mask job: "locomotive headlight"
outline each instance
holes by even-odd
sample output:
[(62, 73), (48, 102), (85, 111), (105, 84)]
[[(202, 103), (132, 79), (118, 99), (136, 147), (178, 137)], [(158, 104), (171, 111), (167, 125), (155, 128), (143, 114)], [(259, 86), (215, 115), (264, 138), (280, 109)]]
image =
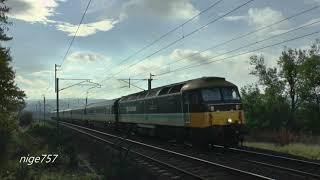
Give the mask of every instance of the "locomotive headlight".
[(232, 123), (232, 119), (230, 118), (228, 118), (227, 121), (228, 123)]

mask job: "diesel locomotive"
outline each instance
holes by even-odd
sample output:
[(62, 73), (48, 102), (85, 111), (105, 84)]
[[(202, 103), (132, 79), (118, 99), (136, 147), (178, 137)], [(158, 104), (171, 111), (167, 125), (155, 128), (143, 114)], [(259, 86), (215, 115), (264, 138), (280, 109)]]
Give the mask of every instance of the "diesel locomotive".
[[(134, 132), (164, 138), (175, 139), (180, 141), (189, 140), (195, 145), (201, 146), (210, 144), (237, 145), (242, 138), (242, 128), (245, 123), (241, 100), (237, 86), (221, 77), (201, 77), (203, 78), (194, 79), (164, 86), (132, 94), (115, 99), (89, 105), (85, 108), (73, 109), (67, 109), (59, 112), (61, 121), (79, 121), (87, 124), (100, 123), (104, 123), (120, 129), (129, 129)], [(56, 114), (54, 111), (51, 118), (55, 118)]]

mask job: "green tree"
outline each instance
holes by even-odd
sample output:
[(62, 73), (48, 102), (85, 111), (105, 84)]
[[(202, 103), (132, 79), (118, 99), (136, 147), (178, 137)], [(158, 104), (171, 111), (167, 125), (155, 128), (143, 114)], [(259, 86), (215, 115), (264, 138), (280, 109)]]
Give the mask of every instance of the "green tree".
[(304, 126), (308, 129), (320, 133), (320, 120), (319, 122), (320, 116), (320, 56), (319, 52), (320, 52), (319, 40), (317, 40), (306, 53), (306, 57), (300, 67), (299, 72), (299, 77), (301, 84), (298, 90), (299, 95), (300, 99), (300, 107), (298, 110), (297, 115), (299, 119), (298, 126)]
[(302, 100), (302, 103), (315, 103), (320, 106), (320, 96), (319, 98), (320, 90), (320, 54), (319, 56), (320, 50), (320, 44), (319, 46), (320, 41), (318, 39), (317, 42), (311, 46), (310, 51), (309, 49), (308, 55), (304, 60), (300, 67), (300, 74), (299, 78), (303, 81), (301, 81), (301, 85), (298, 90)]
[(14, 120), (19, 112), (24, 108), (25, 104), (24, 99), (25, 95), (24, 92), (19, 89), (15, 83), (14, 78), (15, 80), (15, 73), (12, 68), (10, 64), (12, 61), (10, 54), (10, 49), (3, 46), (2, 42), (11, 40), (12, 38), (7, 36), (5, 32), (8, 30), (8, 26), (10, 23), (8, 22), (6, 14), (9, 12), (9, 8), (5, 4), (5, 0), (0, 0), (0, 151), (3, 150), (9, 137), (11, 133), (15, 128), (16, 122)]
[(245, 109), (247, 116), (248, 124), (254, 127), (267, 127), (272, 128), (287, 127), (285, 128), (300, 130), (307, 129), (320, 131), (320, 95), (320, 58), (319, 53), (320, 51), (318, 39), (308, 50), (292, 49), (288, 49), (284, 50), (278, 60), (278, 66), (271, 68), (266, 67), (263, 56), (252, 56), (249, 64), (253, 66), (253, 70), (249, 73), (258, 77), (258, 83), (254, 86), (247, 86), (241, 89)]

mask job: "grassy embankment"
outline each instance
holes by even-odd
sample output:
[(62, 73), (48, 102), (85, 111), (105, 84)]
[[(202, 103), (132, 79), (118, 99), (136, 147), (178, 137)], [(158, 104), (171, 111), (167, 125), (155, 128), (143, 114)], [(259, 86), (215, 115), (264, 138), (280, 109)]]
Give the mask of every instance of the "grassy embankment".
[[(5, 152), (0, 155), (0, 179), (3, 180), (50, 180), (72, 180), (111, 179), (130, 179), (134, 177), (137, 179), (148, 179), (152, 178), (141, 169), (135, 167), (130, 164), (130, 157), (123, 158), (117, 151), (111, 149), (102, 144), (92, 141), (92, 140), (69, 131), (64, 130), (57, 136), (56, 128), (46, 124), (45, 126), (36, 124), (24, 131), (20, 130), (14, 133)], [(43, 154), (57, 154), (59, 155), (54, 163), (34, 163), (31, 165), (19, 162), (22, 156), (40, 156)]]
[[(100, 176), (95, 172), (90, 171), (81, 165), (84, 163), (76, 156), (72, 150), (72, 146), (55, 146), (61, 140), (67, 140), (69, 137), (62, 137), (58, 141), (56, 138), (54, 129), (47, 126), (34, 125), (25, 131), (21, 130), (16, 131), (11, 138), (5, 152), (1, 155), (0, 172), (0, 179), (7, 180), (27, 180), (31, 179), (38, 180), (57, 179), (61, 180), (68, 179), (99, 179)], [(59, 155), (54, 163), (31, 163), (27, 161), (24, 163), (19, 161), (22, 157), (40, 156), (44, 154), (59, 154)]]
[(283, 145), (283, 146), (273, 143), (263, 142), (245, 142), (244, 145), (250, 147), (265, 149), (278, 152), (290, 154), (307, 158), (315, 160), (320, 160), (320, 145), (315, 144), (315, 145), (306, 144), (300, 143), (292, 143), (287, 145)]

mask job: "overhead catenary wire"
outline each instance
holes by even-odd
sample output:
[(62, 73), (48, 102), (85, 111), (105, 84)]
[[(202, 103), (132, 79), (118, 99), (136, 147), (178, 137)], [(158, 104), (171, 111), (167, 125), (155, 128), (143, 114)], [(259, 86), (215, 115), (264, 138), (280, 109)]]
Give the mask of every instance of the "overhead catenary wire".
[[(179, 62), (183, 60), (188, 59), (197, 55), (199, 55), (210, 50), (214, 49), (227, 44), (236, 40), (238, 40), (249, 36), (253, 34), (271, 27), (279, 24), (286, 21), (301, 15), (316, 9), (320, 7), (320, 5), (318, 5), (311, 8), (304, 10), (301, 11), (288, 17), (272, 23), (268, 25), (264, 26), (261, 27), (253, 31), (248, 32), (230, 39), (221, 43), (217, 44), (205, 49), (187, 56), (183, 57), (179, 59), (174, 62), (165, 64), (164, 66), (170, 66)], [(289, 31), (285, 32), (286, 33), (296, 30), (301, 29), (302, 27), (301, 25), (299, 28), (293, 29)], [(144, 73), (140, 73), (134, 76), (133, 77), (139, 76), (140, 75)], [(155, 69), (157, 70), (162, 69), (163, 67), (159, 68)], [(305, 26), (309, 26), (316, 23), (311, 23), (313, 24), (311, 24)]]
[(255, 0), (249, 0), (244, 3), (236, 7), (224, 14), (219, 16), (216, 18), (194, 30), (180, 38), (170, 43), (154, 52), (141, 59), (125, 68), (111, 75), (111, 77), (107, 78), (100, 82), (101, 83), (114, 77), (124, 71), (129, 69), (134, 66), (142, 62), (152, 56), (170, 47), (180, 41), (188, 37), (201, 30), (205, 28), (209, 25), (221, 19), (226, 16), (243, 7), (254, 1)]
[(60, 65), (61, 67), (60, 68), (61, 70), (66, 59), (73, 44), (79, 30), (81, 25), (83, 22), (85, 16), (90, 5), (92, 0), (89, 0), (86, 7), (84, 12), (79, 23), (75, 32), (69, 44), (66, 52), (64, 56), (63, 55), (62, 63)]
[[(208, 7), (201, 11), (197, 14), (187, 20), (181, 24), (172, 29), (150, 43), (143, 47), (137, 51), (130, 55), (126, 58), (120, 61), (121, 62), (117, 65), (120, 65), (146, 49), (152, 46), (170, 34), (174, 32), (185, 25), (198, 17), (202, 14), (206, 12), (211, 9), (217, 5), (224, 0), (219, 0), (213, 3)], [(107, 79), (110, 79), (114, 77), (114, 76), (110, 77), (107, 77)], [(107, 80), (102, 80), (100, 83), (101, 83)], [(111, 73), (110, 75), (112, 75)]]
[[(81, 25), (83, 22), (85, 16), (87, 12), (87, 10), (88, 10), (92, 0), (89, 0), (85, 9), (84, 13), (82, 15), (81, 19), (73, 36), (70, 42), (64, 55), (62, 59), (62, 61), (60, 65), (60, 69), (62, 69), (62, 67), (66, 59), (73, 44), (79, 30)], [(45, 94), (47, 93), (50, 87), (51, 82), (48, 87), (46, 89), (44, 93)]]
[[(284, 44), (284, 43), (300, 39), (314, 35), (320, 33), (320, 31), (314, 31), (316, 32), (306, 34), (301, 36), (296, 37), (286, 40), (276, 43), (269, 45), (264, 46), (253, 50), (251, 50), (226, 57), (220, 59), (208, 61), (208, 62), (194, 64), (187, 66), (180, 67), (169, 72), (161, 73), (163, 74), (159, 74), (156, 76), (161, 76), (167, 74), (184, 70), (194, 68), (205, 65), (210, 64), (216, 62), (228, 60), (228, 59), (251, 53), (254, 52), (264, 49), (280, 45), (280, 44)], [(207, 60), (213, 59), (215, 57), (209, 57), (211, 58), (207, 58)]]
[(218, 4), (224, 0), (218, 0), (205, 9), (201, 11), (197, 14), (187, 20), (183, 23), (175, 27), (164, 34), (162, 35), (158, 38), (154, 40), (150, 43), (144, 46), (130, 55), (126, 58), (120, 61), (121, 62), (117, 65), (120, 65), (125, 62), (127, 61), (136, 55), (148, 48), (152, 46), (156, 43), (158, 42), (170, 34), (174, 32), (179, 29), (185, 25), (198, 17), (202, 14), (206, 12), (217, 5)]

